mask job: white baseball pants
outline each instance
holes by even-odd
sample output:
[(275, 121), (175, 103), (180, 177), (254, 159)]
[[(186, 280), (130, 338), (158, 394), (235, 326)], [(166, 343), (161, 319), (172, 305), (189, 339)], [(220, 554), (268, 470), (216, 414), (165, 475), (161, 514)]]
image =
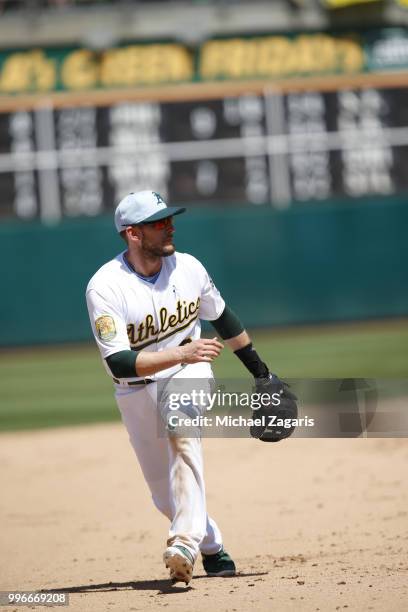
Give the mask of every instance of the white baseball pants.
[[(163, 420), (158, 413), (156, 398), (156, 382), (146, 386), (126, 387), (117, 387), (115, 397), (131, 443), (139, 461), (145, 479), (150, 489), (155, 507), (170, 519), (171, 523), (167, 545), (181, 544), (189, 550), (195, 559), (200, 551), (206, 554), (213, 554), (219, 551), (222, 545), (222, 537), (219, 529), (214, 520), (207, 516), (201, 439), (168, 437)], [(212, 375), (210, 366), (206, 362), (188, 366), (174, 376), (197, 378)]]

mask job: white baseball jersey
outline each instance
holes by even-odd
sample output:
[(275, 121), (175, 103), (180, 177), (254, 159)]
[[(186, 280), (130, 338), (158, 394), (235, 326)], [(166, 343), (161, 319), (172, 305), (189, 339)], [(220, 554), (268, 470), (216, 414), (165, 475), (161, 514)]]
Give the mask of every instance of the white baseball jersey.
[[(123, 252), (100, 268), (89, 282), (86, 293), (87, 302), (92, 328), (108, 374), (113, 376), (105, 361), (108, 356), (120, 351), (132, 349), (136, 350), (157, 351), (177, 346), (188, 338), (194, 340), (199, 338), (201, 333), (200, 319), (207, 320), (215, 320), (221, 315), (225, 307), (224, 301), (202, 264), (190, 254), (178, 253), (162, 259), (162, 267), (158, 277), (154, 284), (142, 279), (129, 267)], [(180, 365), (157, 373), (149, 378), (165, 378), (180, 370)], [(121, 379), (127, 381), (138, 380), (135, 374), (134, 378)]]

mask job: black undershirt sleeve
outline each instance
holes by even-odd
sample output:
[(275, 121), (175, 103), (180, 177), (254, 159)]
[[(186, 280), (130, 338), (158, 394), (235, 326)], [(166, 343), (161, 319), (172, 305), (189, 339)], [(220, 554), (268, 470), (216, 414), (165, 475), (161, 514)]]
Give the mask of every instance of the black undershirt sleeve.
[(222, 339), (227, 340), (236, 336), (237, 336), (244, 331), (244, 327), (237, 315), (234, 313), (230, 307), (226, 305), (224, 310), (220, 317), (215, 320), (210, 322), (213, 326)]
[[(216, 320), (210, 322), (222, 339), (227, 340), (236, 337), (244, 331), (244, 327), (237, 315), (226, 305), (222, 315)], [(269, 377), (269, 370), (266, 364), (262, 361), (250, 342), (248, 345), (234, 352), (243, 364), (255, 378)]]
[(136, 369), (136, 358), (139, 352), (130, 350), (124, 350), (113, 354), (107, 357), (106, 361), (113, 375), (117, 378), (130, 378), (138, 376)]

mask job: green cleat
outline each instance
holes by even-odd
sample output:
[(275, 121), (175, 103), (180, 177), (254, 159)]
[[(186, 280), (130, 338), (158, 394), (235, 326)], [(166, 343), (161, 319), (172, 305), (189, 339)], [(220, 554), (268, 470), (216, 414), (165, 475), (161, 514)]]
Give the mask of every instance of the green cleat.
[(220, 576), (218, 577), (233, 576), (236, 574), (236, 570), (235, 563), (226, 551), (222, 548), (218, 553), (211, 555), (206, 555), (202, 553), (202, 560), (204, 569), (208, 576), (215, 577)]

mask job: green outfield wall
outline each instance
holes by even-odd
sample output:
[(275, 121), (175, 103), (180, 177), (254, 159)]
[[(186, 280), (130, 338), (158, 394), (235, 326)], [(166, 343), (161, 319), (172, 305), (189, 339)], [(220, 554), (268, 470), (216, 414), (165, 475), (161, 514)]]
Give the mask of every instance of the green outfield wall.
[[(284, 211), (250, 208), (192, 210), (176, 219), (176, 242), (178, 250), (192, 253), (204, 263), (228, 302), (248, 327), (339, 321), (408, 315), (408, 203), (401, 197), (395, 198), (297, 206)], [(70, 220), (53, 227), (23, 222), (0, 224), (0, 253), (2, 284), (0, 307), (0, 346), (87, 340), (91, 337), (84, 296), (87, 281), (97, 268), (124, 248), (123, 243), (115, 233), (111, 216), (90, 219)]]

